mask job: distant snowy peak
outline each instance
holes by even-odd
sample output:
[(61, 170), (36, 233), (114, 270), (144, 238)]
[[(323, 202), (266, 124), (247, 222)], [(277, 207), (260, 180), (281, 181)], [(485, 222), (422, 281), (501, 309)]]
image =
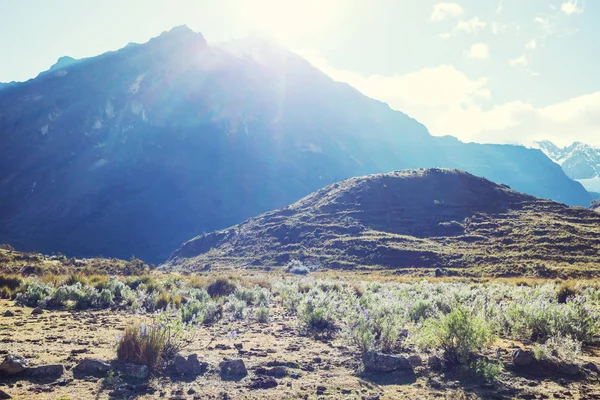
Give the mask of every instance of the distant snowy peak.
[(540, 141), (535, 143), (535, 147), (541, 150), (551, 159), (560, 165), (568, 176), (573, 179), (582, 181), (595, 179), (600, 177), (600, 148), (580, 142), (576, 142), (569, 146), (561, 148), (549, 141)]

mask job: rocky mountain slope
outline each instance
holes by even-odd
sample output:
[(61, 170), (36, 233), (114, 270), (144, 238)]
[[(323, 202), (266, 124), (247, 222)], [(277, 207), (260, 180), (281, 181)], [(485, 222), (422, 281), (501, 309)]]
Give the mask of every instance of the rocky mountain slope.
[(345, 269), (368, 268), (401, 269), (405, 272), (448, 267), (456, 273), (501, 275), (524, 274), (553, 276), (577, 269), (581, 274), (594, 273), (600, 245), (600, 215), (584, 208), (573, 208), (551, 201), (539, 199), (457, 170), (431, 169), (395, 172), (349, 179), (326, 187), (287, 207), (258, 216), (236, 226), (197, 237), (183, 244), (164, 267), (185, 270), (197, 270), (205, 266), (233, 265), (245, 267), (284, 266), (293, 259), (305, 264)]
[(103, 255), (128, 258), (133, 254), (149, 262), (161, 262), (182, 242), (201, 233), (230, 226), (263, 212), (289, 204), (323, 186), (350, 177), (405, 168), (436, 167), (460, 168), (535, 195), (570, 204), (589, 206), (590, 195), (540, 151), (517, 146), (465, 144), (451, 137), (431, 137), (423, 125), (380, 102), (366, 97), (346, 84), (337, 83), (298, 56), (271, 43), (254, 38), (217, 46), (209, 46), (202, 35), (180, 26), (144, 44), (130, 44), (123, 49), (87, 59), (62, 58), (51, 68), (30, 81), (3, 87), (0, 94), (0, 240), (21, 249), (47, 252), (59, 251), (79, 257)]

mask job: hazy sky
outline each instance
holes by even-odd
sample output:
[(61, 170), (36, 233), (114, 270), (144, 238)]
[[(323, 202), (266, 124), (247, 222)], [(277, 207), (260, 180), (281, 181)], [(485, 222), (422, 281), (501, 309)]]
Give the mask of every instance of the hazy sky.
[(431, 0), (205, 0), (51, 0), (0, 0), (0, 82), (26, 80), (49, 68), (60, 56), (87, 57), (123, 47), (129, 42), (143, 42), (177, 25), (185, 24), (204, 35), (210, 44), (241, 37), (257, 31), (266, 33), (305, 57), (334, 78), (348, 82), (367, 95), (381, 100), (421, 121), (436, 135), (451, 134), (467, 141), (518, 143), (547, 138), (563, 145), (578, 140), (600, 145), (600, 28), (596, 27), (600, 16), (600, 0), (465, 0), (442, 2)]

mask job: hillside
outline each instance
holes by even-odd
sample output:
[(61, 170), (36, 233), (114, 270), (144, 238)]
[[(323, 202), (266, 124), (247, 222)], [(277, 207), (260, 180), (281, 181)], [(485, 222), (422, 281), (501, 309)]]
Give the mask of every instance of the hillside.
[(456, 170), (429, 169), (396, 172), (349, 179), (326, 187), (287, 207), (261, 215), (231, 228), (199, 236), (183, 244), (164, 267), (182, 270), (199, 270), (207, 264), (214, 266), (242, 266), (246, 267), (283, 266), (295, 258), (307, 265), (341, 269), (397, 269), (404, 273), (425, 273), (432, 268), (450, 268), (454, 273), (465, 274), (554, 276), (564, 274), (598, 274), (596, 262), (600, 245), (600, 215), (587, 209), (570, 207), (516, 192), (505, 186)]
[(324, 186), (349, 177), (409, 168), (446, 167), (463, 169), (527, 193), (573, 205), (589, 206), (592, 197), (540, 151), (517, 146), (466, 144), (451, 137), (432, 137), (422, 124), (380, 102), (366, 97), (346, 84), (337, 83), (297, 55), (267, 41), (252, 38), (221, 45), (209, 45), (202, 35), (182, 26), (166, 32), (144, 44), (130, 44), (120, 50), (85, 59), (62, 58), (48, 70), (30, 81), (3, 86), (0, 96), (0, 241), (26, 251), (59, 252), (78, 257), (104, 256), (128, 259), (132, 254), (152, 264), (165, 260), (180, 243), (201, 233), (234, 225), (261, 213), (289, 204)]

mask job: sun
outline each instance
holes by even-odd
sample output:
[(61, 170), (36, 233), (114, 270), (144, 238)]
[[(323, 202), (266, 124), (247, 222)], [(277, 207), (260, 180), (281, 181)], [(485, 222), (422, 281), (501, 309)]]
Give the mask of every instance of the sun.
[(340, 2), (336, 0), (256, 0), (252, 1), (243, 1), (242, 16), (254, 29), (281, 39), (288, 39), (307, 34), (314, 34), (332, 22), (340, 10)]

